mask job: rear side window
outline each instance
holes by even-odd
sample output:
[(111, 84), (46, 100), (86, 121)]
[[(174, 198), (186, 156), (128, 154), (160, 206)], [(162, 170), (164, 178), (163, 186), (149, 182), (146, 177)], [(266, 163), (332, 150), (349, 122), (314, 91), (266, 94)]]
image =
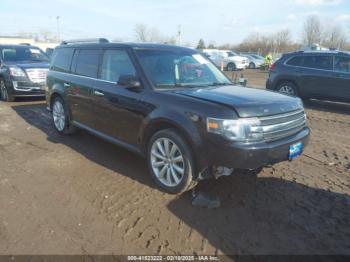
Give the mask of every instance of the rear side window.
[(302, 62), (302, 58), (304, 57), (301, 56), (298, 56), (294, 57), (287, 61), (287, 65), (296, 66), (301, 66)]
[(74, 50), (71, 48), (58, 48), (60, 49), (55, 49), (55, 50), (52, 57), (50, 68), (52, 70), (62, 72), (69, 72), (71, 61), (72, 55)]
[(350, 57), (346, 57), (338, 56), (335, 59), (335, 63), (334, 67), (335, 71), (339, 72), (350, 73)]
[(104, 53), (102, 62), (101, 73), (101, 79), (113, 82), (117, 82), (120, 76), (123, 75), (136, 75), (136, 72), (131, 60), (130, 59), (126, 51), (124, 50), (106, 50)]
[(305, 56), (304, 59), (303, 66), (305, 67), (317, 69), (328, 70), (332, 70), (333, 68), (333, 62), (332, 64), (333, 57), (331, 56), (324, 55), (321, 55), (317, 56)]
[(81, 49), (77, 57), (75, 73), (79, 75), (95, 78), (97, 78), (98, 67), (99, 63), (99, 59), (101, 51), (100, 50), (90, 49)]

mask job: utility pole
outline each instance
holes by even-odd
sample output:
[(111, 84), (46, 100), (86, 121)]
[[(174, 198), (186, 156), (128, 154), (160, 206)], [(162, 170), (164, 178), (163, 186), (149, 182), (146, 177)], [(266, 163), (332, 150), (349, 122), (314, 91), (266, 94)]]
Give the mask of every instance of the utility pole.
[(60, 41), (60, 25), (59, 24), (60, 16), (56, 16), (57, 26), (57, 40)]
[(177, 40), (177, 44), (180, 45), (181, 45), (181, 32), (182, 34), (181, 29), (181, 25), (178, 25)]

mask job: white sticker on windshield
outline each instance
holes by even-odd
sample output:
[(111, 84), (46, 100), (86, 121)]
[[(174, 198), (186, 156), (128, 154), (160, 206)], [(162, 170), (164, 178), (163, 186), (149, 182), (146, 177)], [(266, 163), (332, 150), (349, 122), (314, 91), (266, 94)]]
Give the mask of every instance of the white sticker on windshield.
[(31, 53), (36, 54), (40, 54), (40, 50), (36, 49), (30, 49)]
[(192, 55), (192, 56), (195, 60), (201, 64), (205, 64), (209, 63), (205, 58), (198, 54), (196, 54)]

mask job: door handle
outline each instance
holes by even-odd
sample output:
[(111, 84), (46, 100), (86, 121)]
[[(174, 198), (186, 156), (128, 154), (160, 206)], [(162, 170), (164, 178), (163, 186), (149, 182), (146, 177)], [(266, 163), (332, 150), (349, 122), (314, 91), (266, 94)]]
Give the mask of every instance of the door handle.
[(104, 96), (104, 93), (96, 90), (94, 90), (93, 94), (97, 96)]
[(69, 83), (64, 83), (64, 87), (67, 88), (71, 86)]

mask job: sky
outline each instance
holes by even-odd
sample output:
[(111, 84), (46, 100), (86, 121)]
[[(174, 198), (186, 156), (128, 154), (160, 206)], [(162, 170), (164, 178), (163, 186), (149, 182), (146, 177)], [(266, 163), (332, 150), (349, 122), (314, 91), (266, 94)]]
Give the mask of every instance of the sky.
[(125, 41), (135, 41), (135, 25), (143, 24), (151, 28), (155, 28), (165, 37), (175, 36), (180, 25), (181, 31), (181, 43), (195, 45), (201, 37), (206, 43), (213, 42), (218, 45), (227, 43), (236, 44), (242, 41), (249, 33), (258, 32), (264, 34), (270, 33), (289, 28), (295, 41), (301, 40), (302, 25), (306, 17), (313, 14), (318, 15), (327, 25), (341, 25), (350, 37), (350, 0), (45, 0), (0, 0), (0, 35), (14, 35), (21, 32), (32, 32), (49, 31), (57, 35), (57, 16), (59, 16), (60, 38), (65, 39), (95, 37), (106, 37), (111, 40), (118, 39)]

